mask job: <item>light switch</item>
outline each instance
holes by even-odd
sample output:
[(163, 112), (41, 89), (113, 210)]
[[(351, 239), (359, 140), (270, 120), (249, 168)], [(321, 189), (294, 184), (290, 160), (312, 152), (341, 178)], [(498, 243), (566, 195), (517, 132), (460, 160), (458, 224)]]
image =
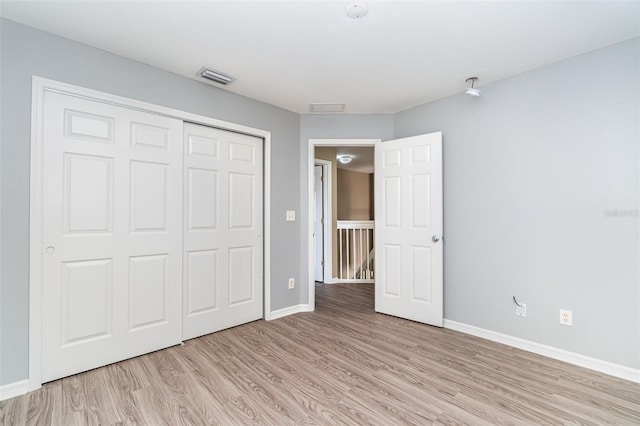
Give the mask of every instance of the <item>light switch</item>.
[(295, 211), (291, 211), (290, 210), (286, 211), (286, 221), (295, 221)]

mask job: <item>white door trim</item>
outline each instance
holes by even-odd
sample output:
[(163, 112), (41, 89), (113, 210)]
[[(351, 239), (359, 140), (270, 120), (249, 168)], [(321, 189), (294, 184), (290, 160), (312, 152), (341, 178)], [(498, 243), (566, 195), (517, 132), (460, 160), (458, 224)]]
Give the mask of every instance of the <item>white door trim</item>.
[(32, 84), (31, 149), (30, 176), (30, 228), (29, 299), (29, 391), (40, 388), (42, 384), (42, 272), (43, 250), (42, 231), (42, 206), (43, 186), (41, 169), (43, 160), (42, 153), (42, 132), (44, 97), (46, 91), (54, 92), (154, 114), (167, 116), (195, 123), (258, 137), (264, 139), (264, 218), (264, 316), (267, 320), (271, 318), (270, 265), (270, 239), (271, 137), (271, 132), (190, 113), (131, 99), (39, 77), (33, 75)]
[(332, 227), (333, 220), (332, 211), (332, 178), (331, 162), (326, 160), (319, 159), (315, 159), (314, 165), (318, 166), (322, 166), (324, 179), (322, 183), (323, 189), (323, 216), (325, 220), (323, 228), (323, 237), (324, 241), (323, 248), (323, 261), (324, 259), (323, 274), (325, 283), (332, 281), (332, 272), (333, 268), (332, 263)]
[(308, 311), (315, 311), (315, 283), (314, 270), (315, 264), (314, 251), (315, 249), (312, 235), (314, 227), (313, 221), (314, 201), (313, 191), (314, 187), (314, 181), (315, 149), (316, 146), (334, 147), (339, 146), (369, 146), (373, 147), (382, 139), (308, 139), (308, 158), (307, 162), (308, 174), (308, 214), (307, 223), (308, 245)]

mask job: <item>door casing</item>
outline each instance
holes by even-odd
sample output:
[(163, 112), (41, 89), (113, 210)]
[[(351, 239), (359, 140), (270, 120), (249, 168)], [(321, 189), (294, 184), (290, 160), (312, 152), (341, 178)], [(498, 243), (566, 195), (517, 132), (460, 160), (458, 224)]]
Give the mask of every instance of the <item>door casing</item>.
[(271, 161), (271, 132), (265, 130), (249, 127), (148, 103), (89, 89), (36, 76), (32, 77), (32, 85), (30, 188), (30, 220), (29, 305), (29, 367), (28, 390), (32, 391), (42, 387), (42, 286), (43, 238), (42, 231), (43, 209), (42, 198), (43, 194), (42, 173), (43, 156), (42, 147), (42, 126), (45, 92), (50, 91), (131, 109), (170, 117), (194, 123), (258, 137), (264, 140), (264, 192), (263, 207), (264, 235), (264, 282), (263, 286), (264, 302), (264, 316), (266, 320), (272, 319), (271, 306), (270, 269), (270, 245), (271, 235), (270, 227), (271, 219), (270, 215)]

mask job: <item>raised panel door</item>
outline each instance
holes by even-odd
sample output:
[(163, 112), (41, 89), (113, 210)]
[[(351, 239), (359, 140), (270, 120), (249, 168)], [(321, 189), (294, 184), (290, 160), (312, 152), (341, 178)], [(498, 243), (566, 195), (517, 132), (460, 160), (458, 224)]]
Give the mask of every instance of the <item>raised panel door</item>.
[(375, 259), (376, 269), (375, 310), (379, 312), (438, 326), (443, 326), (443, 253), (442, 232), (443, 228), (442, 209), (442, 133), (432, 133), (403, 139), (378, 143), (375, 148), (375, 195), (376, 209), (375, 228), (376, 254)]
[(263, 318), (263, 219), (262, 204), (263, 188), (262, 139), (200, 125), (186, 123), (184, 129), (185, 151), (185, 189), (184, 264), (183, 339), (193, 338), (258, 319)]
[(42, 378), (45, 382), (179, 343), (181, 339), (182, 258), (181, 249), (182, 221), (182, 196), (182, 121), (54, 92), (45, 92), (43, 135), (43, 242)]

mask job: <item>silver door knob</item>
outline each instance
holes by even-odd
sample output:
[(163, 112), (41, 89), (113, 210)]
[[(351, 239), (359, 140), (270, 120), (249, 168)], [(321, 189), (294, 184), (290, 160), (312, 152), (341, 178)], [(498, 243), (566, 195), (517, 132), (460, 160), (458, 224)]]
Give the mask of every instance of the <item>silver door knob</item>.
[(51, 246), (47, 246), (45, 249), (45, 252), (48, 254), (53, 254), (55, 251), (55, 247)]
[(432, 236), (432, 240), (435, 244), (436, 243), (441, 239), (436, 235), (433, 235), (435, 236)]

